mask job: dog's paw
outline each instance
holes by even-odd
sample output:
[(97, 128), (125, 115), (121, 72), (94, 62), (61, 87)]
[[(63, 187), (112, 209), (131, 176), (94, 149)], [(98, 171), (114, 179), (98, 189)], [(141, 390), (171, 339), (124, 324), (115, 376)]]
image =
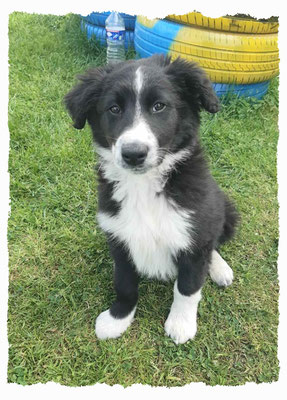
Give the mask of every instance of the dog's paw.
[(102, 340), (107, 339), (117, 338), (121, 336), (124, 331), (129, 327), (133, 320), (135, 312), (135, 308), (127, 317), (119, 319), (112, 316), (109, 309), (100, 314), (96, 319), (95, 328), (95, 332), (97, 337)]
[(220, 286), (226, 286), (224, 287), (231, 285), (231, 284), (233, 280), (233, 272), (232, 270), (223, 258), (214, 250), (212, 254), (211, 263), (210, 262), (209, 273), (211, 278), (214, 282)]
[(169, 315), (165, 323), (165, 331), (168, 336), (177, 344), (183, 344), (189, 340), (193, 339), (196, 334), (197, 328), (196, 315), (191, 316), (187, 316), (181, 313), (178, 313), (171, 310)]

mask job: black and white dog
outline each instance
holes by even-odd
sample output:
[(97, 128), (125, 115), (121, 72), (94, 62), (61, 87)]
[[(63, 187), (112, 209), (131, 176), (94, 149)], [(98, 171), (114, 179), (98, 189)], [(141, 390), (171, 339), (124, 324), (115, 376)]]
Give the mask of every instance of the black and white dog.
[(91, 127), (99, 159), (98, 176), (99, 184), (98, 221), (107, 236), (111, 255), (115, 261), (114, 280), (116, 299), (109, 309), (101, 313), (96, 320), (96, 334), (99, 339), (117, 338), (129, 327), (134, 317), (138, 298), (138, 275), (163, 279), (176, 278), (174, 286), (174, 299), (165, 326), (165, 332), (177, 343), (184, 343), (195, 336), (197, 328), (196, 318), (198, 304), (201, 298), (201, 290), (208, 272), (214, 282), (222, 286), (230, 285), (233, 279), (233, 271), (217, 252), (218, 246), (232, 237), (237, 220), (237, 214), (233, 206), (217, 185), (210, 174), (198, 137), (199, 123), (199, 113), (202, 108), (214, 114), (219, 110), (219, 102), (205, 73), (197, 66), (182, 59), (173, 61), (168, 57), (156, 55), (146, 59), (134, 60), (91, 70), (79, 78), (81, 82), (66, 95), (65, 103), (77, 129), (82, 129), (87, 121)]

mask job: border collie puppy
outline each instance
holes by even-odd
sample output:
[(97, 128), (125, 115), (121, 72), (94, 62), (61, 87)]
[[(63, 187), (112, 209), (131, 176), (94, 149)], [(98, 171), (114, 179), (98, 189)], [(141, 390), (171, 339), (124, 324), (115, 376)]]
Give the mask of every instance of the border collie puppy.
[(218, 247), (233, 235), (238, 216), (233, 206), (211, 177), (199, 140), (199, 113), (202, 108), (212, 113), (219, 111), (219, 102), (206, 75), (197, 65), (178, 58), (173, 63), (169, 57), (155, 55), (150, 58), (135, 60), (93, 69), (78, 78), (82, 81), (65, 96), (65, 103), (77, 129), (82, 129), (87, 121), (91, 127), (99, 161), (98, 174), (98, 222), (106, 235), (115, 266), (114, 271), (115, 300), (109, 309), (101, 313), (96, 320), (96, 334), (99, 339), (117, 338), (128, 328), (134, 318), (138, 297), (138, 279), (140, 275), (166, 280), (174, 277), (174, 299), (165, 326), (165, 331), (176, 344), (185, 342), (194, 337), (197, 329), (197, 309), (201, 296), (201, 290), (208, 272), (213, 281), (222, 286), (230, 285), (233, 278), (233, 271), (218, 253)]

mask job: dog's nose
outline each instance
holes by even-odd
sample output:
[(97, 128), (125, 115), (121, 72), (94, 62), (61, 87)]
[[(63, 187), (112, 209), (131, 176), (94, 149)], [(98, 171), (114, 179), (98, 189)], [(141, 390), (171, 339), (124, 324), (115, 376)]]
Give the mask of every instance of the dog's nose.
[(131, 166), (139, 166), (144, 163), (148, 153), (148, 146), (142, 143), (136, 142), (132, 143), (127, 143), (122, 145), (122, 147), (121, 151), (122, 157), (126, 164), (130, 165)]

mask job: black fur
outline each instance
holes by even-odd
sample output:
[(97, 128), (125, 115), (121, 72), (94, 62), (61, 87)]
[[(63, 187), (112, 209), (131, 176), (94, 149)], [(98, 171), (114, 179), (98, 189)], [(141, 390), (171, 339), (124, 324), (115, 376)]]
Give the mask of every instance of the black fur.
[[(167, 152), (171, 153), (188, 147), (191, 153), (184, 163), (179, 163), (166, 178), (166, 183), (163, 189), (163, 195), (173, 200), (175, 204), (185, 209), (194, 211), (194, 228), (191, 233), (193, 244), (189, 251), (179, 252), (173, 259), (178, 268), (178, 289), (181, 294), (189, 296), (201, 288), (207, 275), (211, 252), (233, 236), (238, 219), (238, 215), (233, 205), (219, 188), (210, 174), (208, 166), (203, 154), (198, 136), (200, 119), (199, 114), (202, 109), (215, 114), (219, 109), (219, 102), (205, 73), (195, 64), (179, 59), (172, 62), (169, 57), (154, 56), (148, 59), (127, 62), (111, 66), (94, 69), (79, 77), (81, 82), (65, 97), (65, 103), (74, 121), (75, 128), (82, 129), (87, 120), (92, 129), (94, 141), (103, 148), (110, 148), (125, 129), (132, 124), (135, 111), (135, 94), (131, 79), (139, 65), (145, 66), (147, 72), (146, 77), (147, 81), (142, 96), (142, 110), (148, 110), (150, 106), (159, 96), (173, 106), (167, 108), (165, 112), (155, 118), (146, 111), (145, 117), (156, 136), (163, 155)], [(112, 316), (122, 318), (129, 314), (137, 302), (137, 290), (138, 282), (136, 269), (128, 254), (125, 244), (108, 237), (111, 253), (115, 261), (115, 287), (117, 298), (111, 309)], [(101, 167), (99, 167), (99, 210), (115, 215), (119, 212), (121, 204), (112, 199), (114, 184), (105, 179)], [(125, 112), (120, 116), (112, 115), (106, 111), (116, 102)]]
[(111, 239), (108, 240), (111, 256), (113, 257), (116, 266), (114, 276), (114, 288), (116, 292), (116, 298), (115, 302), (111, 305), (110, 310), (111, 314), (116, 318), (122, 318), (129, 314), (133, 309), (137, 302), (138, 298), (138, 276), (136, 272), (135, 267), (128, 254), (128, 252), (124, 246), (119, 246), (117, 242)]

